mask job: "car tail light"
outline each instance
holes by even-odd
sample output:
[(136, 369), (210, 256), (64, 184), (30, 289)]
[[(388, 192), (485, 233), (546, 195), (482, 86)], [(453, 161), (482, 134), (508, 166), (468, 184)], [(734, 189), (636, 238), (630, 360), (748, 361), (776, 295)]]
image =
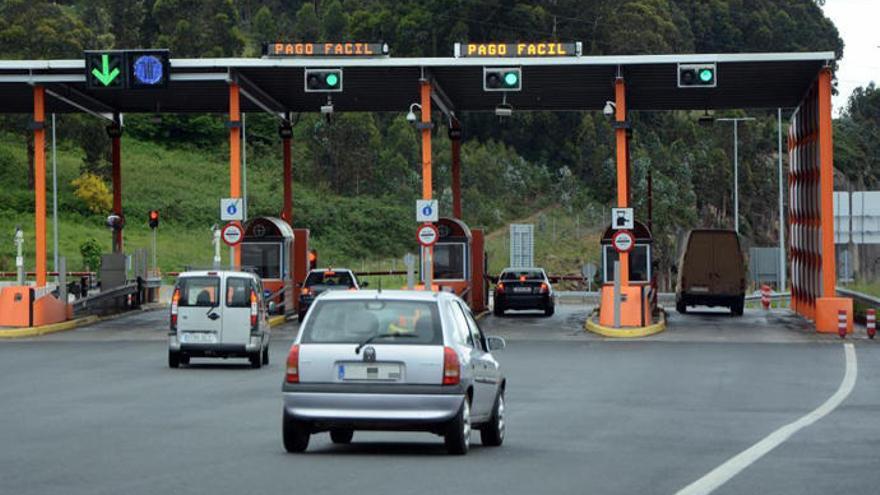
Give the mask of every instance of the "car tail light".
[(171, 330), (176, 331), (177, 327), (178, 314), (178, 310), (180, 295), (180, 290), (179, 288), (174, 291), (172, 298), (171, 306), (170, 323)]
[(299, 383), (299, 345), (295, 344), (290, 349), (287, 360), (286, 377), (286, 383)]
[(540, 286), (540, 293), (547, 293), (549, 289), (547, 283), (542, 282)]
[(528, 278), (524, 275), (523, 275), (519, 277), (519, 281), (521, 282), (525, 282), (527, 279)]
[(257, 330), (258, 310), (258, 299), (255, 291), (251, 290), (250, 293), (250, 322), (252, 330)]
[(504, 291), (504, 286), (503, 282), (499, 282), (496, 287), (496, 293), (503, 293)]
[(456, 385), (460, 383), (460, 362), (457, 353), (450, 347), (444, 347), (443, 385)]
[(311, 293), (311, 289), (307, 287), (303, 287), (301, 290), (301, 294), (303, 295), (307, 295)]

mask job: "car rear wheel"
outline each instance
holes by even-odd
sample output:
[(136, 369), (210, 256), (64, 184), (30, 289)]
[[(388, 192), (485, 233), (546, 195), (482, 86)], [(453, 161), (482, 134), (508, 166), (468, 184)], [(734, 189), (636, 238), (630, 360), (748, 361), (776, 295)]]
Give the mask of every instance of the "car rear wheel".
[(744, 299), (737, 299), (731, 306), (731, 312), (733, 316), (742, 316), (744, 311)]
[(180, 352), (169, 351), (168, 356), (168, 364), (170, 368), (178, 368), (180, 364)]
[(261, 368), (262, 362), (261, 351), (257, 351), (249, 355), (249, 360), (252, 368), (257, 369)]
[(185, 354), (180, 354), (179, 360), (180, 364), (185, 365), (189, 365), (190, 363), (190, 356)]
[(470, 417), (470, 406), (467, 398), (465, 398), (457, 415), (447, 424), (445, 436), (445, 445), (448, 453), (452, 455), (463, 455), (467, 453), (469, 448), (471, 428)]
[(544, 315), (547, 317), (553, 316), (555, 312), (555, 305), (552, 303), (548, 303), (548, 304), (544, 309)]
[(262, 353), (262, 364), (265, 365), (269, 365), (269, 349), (268, 344), (264, 349)]
[(286, 451), (290, 453), (300, 453), (305, 451), (308, 446), (310, 436), (310, 432), (307, 424), (296, 420), (288, 415), (286, 410), (283, 415), (283, 443)]
[(504, 438), (506, 424), (505, 423), (504, 395), (502, 390), (496, 399), (491, 420), (480, 430), (481, 441), (484, 446), (489, 446), (496, 447), (502, 445)]
[(504, 315), (504, 307), (498, 304), (495, 304), (493, 308), (493, 312), (494, 316), (501, 317)]
[(347, 444), (351, 443), (353, 436), (354, 431), (349, 429), (339, 429), (335, 430), (331, 430), (330, 435), (332, 442), (336, 444)]

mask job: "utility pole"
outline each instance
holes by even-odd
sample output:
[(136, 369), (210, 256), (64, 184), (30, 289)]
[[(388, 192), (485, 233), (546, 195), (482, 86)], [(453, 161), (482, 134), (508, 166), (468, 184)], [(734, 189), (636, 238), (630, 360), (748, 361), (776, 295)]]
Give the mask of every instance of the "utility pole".
[(715, 119), (716, 121), (733, 122), (734, 140), (734, 189), (733, 193), (734, 199), (734, 223), (735, 231), (739, 234), (739, 211), (738, 188), (738, 126), (739, 122), (753, 121), (756, 118), (746, 117), (739, 118), (721, 118)]

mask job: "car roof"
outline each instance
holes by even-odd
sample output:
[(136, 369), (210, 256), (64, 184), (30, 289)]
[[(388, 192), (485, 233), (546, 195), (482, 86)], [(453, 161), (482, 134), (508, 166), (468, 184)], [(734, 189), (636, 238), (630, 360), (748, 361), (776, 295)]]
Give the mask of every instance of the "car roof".
[(324, 273), (329, 271), (336, 272), (346, 272), (353, 273), (351, 269), (346, 268), (336, 267), (328, 267), (324, 268), (319, 268), (311, 269), (309, 273)]
[(339, 300), (395, 300), (416, 301), (435, 302), (439, 300), (454, 299), (458, 298), (455, 294), (447, 292), (435, 292), (411, 290), (362, 290), (355, 291), (329, 291), (322, 294), (320, 299), (324, 301)]
[(502, 272), (513, 271), (544, 271), (544, 269), (540, 267), (507, 267), (502, 270)]
[(222, 270), (200, 270), (198, 271), (191, 271), (181, 272), (178, 276), (178, 278), (215, 276), (222, 277), (234, 276), (254, 278), (258, 278), (256, 274), (246, 271)]

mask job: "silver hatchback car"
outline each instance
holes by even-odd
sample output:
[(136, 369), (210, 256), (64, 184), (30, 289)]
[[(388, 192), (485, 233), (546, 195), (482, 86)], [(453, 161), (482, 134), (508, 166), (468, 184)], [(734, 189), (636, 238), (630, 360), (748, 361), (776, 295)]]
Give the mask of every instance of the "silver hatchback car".
[(311, 434), (328, 431), (334, 443), (350, 443), (355, 430), (427, 431), (443, 436), (449, 454), (466, 454), (469, 448), (471, 429), (479, 429), (484, 446), (501, 446), (505, 433), (505, 377), (491, 351), (503, 349), (506, 343), (501, 337), (485, 337), (466, 304), (454, 294), (411, 291), (362, 291), (327, 292), (316, 300), (289, 352), (283, 386), (283, 441), (287, 452), (304, 452), (307, 448)]

